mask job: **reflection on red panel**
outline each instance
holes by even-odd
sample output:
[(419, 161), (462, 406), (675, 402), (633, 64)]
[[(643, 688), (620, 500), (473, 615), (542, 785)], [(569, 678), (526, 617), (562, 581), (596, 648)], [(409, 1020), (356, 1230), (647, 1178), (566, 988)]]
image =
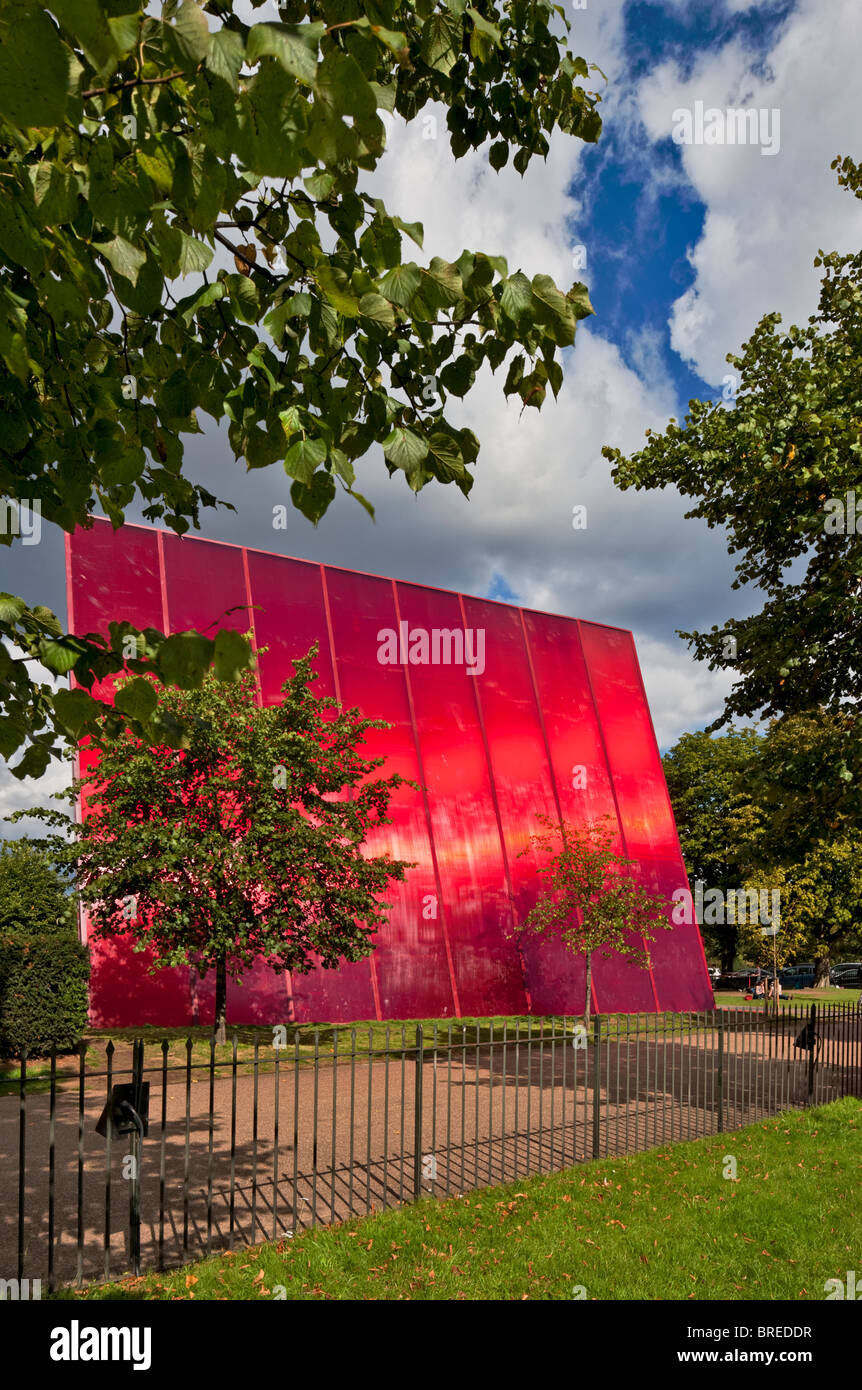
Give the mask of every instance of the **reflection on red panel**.
[[(585, 622), (580, 627), (616, 795), (624, 827), (628, 856), (639, 861), (641, 881), (649, 888), (670, 896), (675, 888), (688, 888), (669, 798), (631, 636), (625, 632)], [(670, 932), (659, 931), (651, 948), (654, 977), (661, 1009), (711, 1009), (713, 998), (698, 928), (694, 925), (676, 925)]]
[[(109, 622), (126, 620), (138, 627), (163, 628), (163, 610), (157, 534), (154, 530), (124, 527), (115, 532), (108, 521), (97, 520), (90, 531), (78, 531), (66, 540), (70, 632), (81, 634), (96, 632), (108, 636)], [(129, 1021), (158, 1024), (170, 1020), (178, 1026), (195, 1021), (187, 968), (165, 968), (149, 975), (150, 953), (134, 953), (131, 941), (117, 937), (108, 941), (90, 940), (92, 963), (89, 1018), (93, 1027), (125, 1026)], [(116, 678), (110, 677), (93, 685), (93, 694), (101, 700), (112, 700)], [(85, 776), (98, 759), (84, 746), (79, 753), (80, 773)], [(129, 999), (135, 1000), (135, 1020), (129, 1020)], [(89, 800), (90, 786), (84, 787), (84, 801)]]
[[(419, 786), (399, 788), (390, 801), (390, 825), (374, 828), (365, 851), (411, 861), (405, 881), (386, 891), (392, 907), (369, 959), (330, 972), (317, 966), (305, 975), (278, 973), (260, 959), (228, 993), (228, 1021), (261, 1024), (508, 1013), (579, 1013), (584, 1003), (584, 967), (556, 942), (526, 937), (519, 929), (540, 884), (533, 852), (521, 857), (541, 813), (583, 824), (609, 817), (619, 847), (638, 860), (642, 881), (669, 894), (686, 879), (631, 636), (622, 631), (233, 546), (97, 522), (68, 540), (67, 570), (72, 631), (104, 631), (113, 617), (169, 630), (253, 629), (259, 647), (261, 699), (274, 704), (297, 659), (318, 643), (312, 689), (391, 727), (369, 732), (365, 753), (387, 759), (376, 775), (397, 772)], [(120, 940), (94, 946), (90, 1017), (95, 1025), (208, 1023), (212, 1019), (215, 977), (185, 969), (146, 974), (146, 961)], [(698, 929), (689, 925), (661, 935), (654, 950), (651, 975), (618, 958), (594, 961), (594, 1006), (603, 1012), (713, 1007)]]
[[(575, 620), (525, 612), (524, 618), (563, 819), (577, 825), (606, 825), (617, 833), (614, 848), (620, 852), (623, 846), (616, 807), (577, 626)], [(626, 999), (629, 1011), (655, 1011), (656, 1001), (649, 977), (626, 959), (616, 956), (609, 958), (598, 954), (593, 957), (594, 995), (597, 1009), (605, 1013), (619, 1007), (618, 1001)], [(584, 966), (579, 958), (576, 995), (579, 1012), (584, 1006)]]
[(195, 628), (212, 638), (219, 628), (230, 628), (245, 633), (250, 627), (249, 600), (246, 590), (243, 562), (243, 551), (238, 547), (170, 534), (163, 537), (163, 562), (169, 626), (173, 633)]
[[(452, 1016), (456, 1011), (445, 940), (445, 916), (431, 852), (425, 799), (422, 791), (406, 786), (397, 789), (390, 802), (391, 825), (377, 828), (365, 841), (368, 857), (388, 852), (392, 857), (414, 863), (403, 883), (391, 883), (385, 900), (393, 904), (386, 925), (378, 935), (374, 957), (381, 1016), (387, 1018)], [(386, 758), (386, 765), (372, 775), (397, 774), (416, 783), (421, 779), (403, 667), (378, 663), (379, 633), (398, 628), (392, 582), (327, 567), (327, 586), (340, 697), (345, 707), (357, 706), (365, 717), (384, 719), (392, 728), (368, 731), (363, 756)]]
[[(312, 664), (317, 676), (310, 686), (317, 698), (337, 696), (330, 650), (322, 573), (317, 565), (250, 550), (247, 560), (257, 644), (266, 649), (260, 664), (262, 694), (265, 703), (277, 702), (283, 682), (293, 674), (293, 660), (306, 655), (315, 642), (320, 649)], [(333, 1022), (376, 1017), (371, 963), (367, 960), (342, 965), (337, 972), (318, 968), (278, 979), (280, 987), (289, 989), (291, 1000), (290, 1018), (300, 1023), (324, 1018)]]
[[(479, 722), (476, 684), (485, 674), (468, 675), (467, 663), (414, 664), (412, 659), (407, 669), (440, 876), (442, 907), (446, 917), (457, 993), (462, 1015), (481, 1015), (525, 1012), (527, 1003), (523, 973), (514, 937), (514, 922), (484, 743)], [(397, 587), (399, 621), (407, 624), (408, 656), (414, 629), (425, 633), (462, 631), (463, 623), (457, 596), (399, 583)], [(485, 671), (499, 670), (500, 654), (486, 650)]]

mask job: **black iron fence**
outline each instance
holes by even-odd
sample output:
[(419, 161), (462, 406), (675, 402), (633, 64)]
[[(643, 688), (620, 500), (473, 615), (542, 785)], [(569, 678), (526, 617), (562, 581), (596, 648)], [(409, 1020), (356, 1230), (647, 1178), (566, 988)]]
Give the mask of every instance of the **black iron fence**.
[(609, 1155), (619, 1155), (731, 1130), (780, 1111), (862, 1093), (862, 1012), (852, 1005), (828, 1005), (815, 1014), (798, 1007), (783, 1008), (779, 1016), (744, 1008), (695, 1013), (595, 1018), (588, 1033), (576, 1019), (356, 1029), (262, 1030), (248, 1045), (235, 1039), (226, 1049), (190, 1040), (81, 1045), (77, 1058), (22, 1059), (13, 1094), (0, 1098), (0, 1166), (5, 1209), (0, 1229), (0, 1274), (55, 1284), (171, 1267), (217, 1250), (278, 1238), (429, 1195), (447, 1196)]

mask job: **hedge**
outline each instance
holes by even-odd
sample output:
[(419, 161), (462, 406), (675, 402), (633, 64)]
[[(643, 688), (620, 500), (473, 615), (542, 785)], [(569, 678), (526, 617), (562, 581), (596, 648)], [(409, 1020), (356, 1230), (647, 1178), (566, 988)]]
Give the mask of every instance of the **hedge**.
[(0, 934), (0, 1056), (18, 1057), (25, 1047), (31, 1055), (48, 1055), (53, 1044), (59, 1050), (71, 1050), (79, 1041), (87, 1025), (89, 962), (88, 950), (69, 931), (44, 933), (29, 937), (24, 930), (10, 929)]

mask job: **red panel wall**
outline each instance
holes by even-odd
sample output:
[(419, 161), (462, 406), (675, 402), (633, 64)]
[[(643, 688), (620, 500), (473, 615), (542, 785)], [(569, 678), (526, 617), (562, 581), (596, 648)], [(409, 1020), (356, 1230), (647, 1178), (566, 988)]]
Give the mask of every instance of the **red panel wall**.
[[(632, 638), (624, 631), (229, 545), (129, 526), (114, 533), (106, 521), (67, 537), (67, 577), (71, 631), (105, 631), (111, 618), (172, 630), (252, 629), (260, 649), (260, 699), (275, 703), (296, 659), (318, 642), (313, 689), (392, 727), (369, 733), (366, 752), (387, 758), (385, 768), (420, 785), (400, 788), (390, 802), (391, 825), (374, 831), (367, 848), (412, 862), (404, 881), (387, 892), (392, 907), (370, 959), (331, 971), (316, 967), (306, 974), (277, 974), (262, 960), (228, 991), (230, 1022), (338, 1021), (527, 1013), (580, 1013), (584, 1003), (584, 966), (555, 942), (525, 938), (516, 928), (535, 899), (539, 878), (529, 839), (540, 813), (581, 823), (608, 816), (618, 847), (637, 860), (642, 881), (667, 893), (687, 882)], [(146, 960), (120, 941), (94, 948), (90, 1019), (95, 1026), (180, 1025), (212, 1018), (214, 980), (187, 969), (146, 974)], [(618, 957), (595, 962), (593, 1005), (602, 1012), (712, 1007), (713, 1001), (697, 926), (679, 926), (657, 938), (649, 974)], [(434, 662), (413, 637), (435, 631), (476, 634), (473, 661), (446, 659), (445, 643)], [(407, 638), (394, 664), (380, 658), (388, 631)]]

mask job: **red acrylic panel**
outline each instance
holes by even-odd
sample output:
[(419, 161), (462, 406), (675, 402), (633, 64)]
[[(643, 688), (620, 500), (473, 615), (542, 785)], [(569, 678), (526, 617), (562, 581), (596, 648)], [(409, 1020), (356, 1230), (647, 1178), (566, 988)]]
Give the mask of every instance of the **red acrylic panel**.
[[(443, 910), (446, 916), (460, 1014), (468, 1016), (526, 1012), (527, 1000), (523, 972), (514, 935), (514, 921), (490, 777), (478, 712), (476, 682), (484, 676), (467, 674), (466, 664), (411, 664), (405, 666), (418, 734), (423, 780), (428, 792), (433, 837), (439, 871)], [(412, 644), (410, 633), (464, 630), (458, 595), (398, 583), (398, 621), (406, 624), (407, 643)], [(486, 648), (486, 671), (502, 658)]]
[[(262, 697), (267, 704), (278, 701), (283, 682), (293, 674), (294, 660), (306, 656), (314, 643), (320, 648), (312, 663), (317, 676), (310, 687), (317, 698), (337, 696), (331, 655), (323, 580), (320, 565), (254, 551), (247, 551), (248, 570), (255, 636), (259, 647), (267, 649), (260, 660)], [(336, 973), (318, 966), (306, 973), (281, 976), (281, 985), (290, 995), (290, 1018), (300, 1023), (322, 1019), (335, 1022), (377, 1017), (371, 964), (369, 960), (343, 964)]]
[[(580, 629), (629, 857), (639, 862), (638, 878), (647, 888), (665, 894), (670, 901), (673, 890), (688, 887), (669, 797), (633, 643), (629, 633), (583, 621)], [(661, 1010), (712, 1009), (713, 996), (698, 928), (695, 923), (675, 925), (670, 932), (659, 930), (649, 951)]]
[(212, 639), (221, 627), (246, 632), (250, 626), (250, 600), (246, 588), (242, 548), (194, 538), (166, 534), (163, 538), (164, 577), (170, 632), (196, 629)]
[[(543, 714), (546, 736), (563, 819), (577, 826), (606, 825), (617, 834), (613, 848), (619, 852), (623, 848), (615, 802), (576, 620), (528, 612), (524, 616), (539, 701)], [(597, 1010), (654, 1011), (657, 1005), (649, 976), (623, 957), (596, 954), (592, 960), (594, 1001)], [(584, 960), (576, 959), (575, 1007), (581, 1012), (584, 998)]]
[[(110, 622), (126, 620), (138, 627), (163, 628), (163, 612), (158, 533), (150, 528), (124, 527), (115, 531), (107, 520), (95, 520), (91, 529), (76, 531), (66, 542), (69, 631), (82, 635), (92, 631), (107, 636)], [(147, 973), (153, 959), (150, 952), (134, 953), (131, 941), (122, 937), (89, 941), (92, 966), (88, 1017), (92, 1027), (125, 1026), (129, 1021), (129, 999), (135, 999), (135, 1022), (143, 1024), (170, 1022), (180, 1026), (194, 1021), (194, 1002), (188, 970), (183, 967), (159, 969), (153, 974)], [(93, 685), (94, 696), (111, 702), (116, 678), (110, 677)], [(79, 770), (83, 776), (98, 758), (84, 746), (79, 751)], [(85, 786), (83, 796), (88, 800), (90, 788)]]
[[(535, 855), (520, 856), (543, 813), (582, 825), (609, 816), (618, 846), (638, 861), (641, 880), (668, 894), (686, 880), (632, 638), (623, 631), (252, 550), (136, 527), (113, 528), (99, 520), (69, 539), (66, 555), (71, 630), (104, 632), (111, 618), (169, 630), (252, 629), (261, 649), (259, 676), (262, 702), (275, 703), (296, 659), (318, 643), (313, 689), (392, 727), (369, 733), (365, 753), (386, 758), (385, 768), (421, 785), (400, 787), (390, 802), (391, 825), (374, 828), (365, 849), (413, 862), (403, 884), (393, 883), (385, 896), (393, 907), (366, 961), (289, 977), (260, 960), (229, 990), (228, 1018), (237, 1023), (309, 1022), (505, 1013), (581, 1012), (585, 968), (558, 943), (518, 933), (539, 886)], [(125, 941), (93, 946), (92, 1023), (100, 1025), (207, 1023), (212, 1017), (214, 980), (185, 969), (146, 974), (146, 958), (132, 954)], [(605, 1012), (713, 1007), (697, 926), (678, 928), (657, 938), (650, 975), (618, 957), (594, 960), (594, 1006)], [(484, 634), (484, 669), (470, 675), (465, 660), (410, 661), (410, 639), (417, 631)], [(380, 661), (381, 633), (396, 634), (396, 662)], [(400, 650), (401, 624), (406, 624), (407, 650)]]
[[(373, 830), (365, 841), (367, 857), (385, 854), (414, 864), (403, 883), (391, 882), (384, 900), (394, 904), (378, 937), (373, 959), (381, 1018), (442, 1017), (455, 1015), (455, 1005), (446, 939), (446, 921), (431, 850), (426, 803), (423, 791), (404, 785), (391, 795), (389, 813), (393, 824)], [(362, 753), (367, 758), (386, 757), (386, 764), (372, 776), (396, 774), (419, 784), (421, 780), (404, 668), (378, 663), (379, 633), (398, 627), (392, 581), (326, 567), (326, 579), (340, 700), (346, 708), (356, 706), (365, 717), (385, 720), (392, 728), (368, 731)]]
[[(531, 848), (530, 836), (542, 830), (538, 815), (558, 819), (557, 801), (520, 611), (508, 605), (466, 597), (463, 601), (465, 627), (485, 629), (486, 671), (475, 680), (483, 733), (491, 770), (496, 808), (501, 830), (515, 921), (520, 928), (541, 887), (537, 852)], [(541, 1015), (571, 1011), (578, 964), (556, 939), (540, 939), (522, 929), (518, 937), (530, 1010)]]

